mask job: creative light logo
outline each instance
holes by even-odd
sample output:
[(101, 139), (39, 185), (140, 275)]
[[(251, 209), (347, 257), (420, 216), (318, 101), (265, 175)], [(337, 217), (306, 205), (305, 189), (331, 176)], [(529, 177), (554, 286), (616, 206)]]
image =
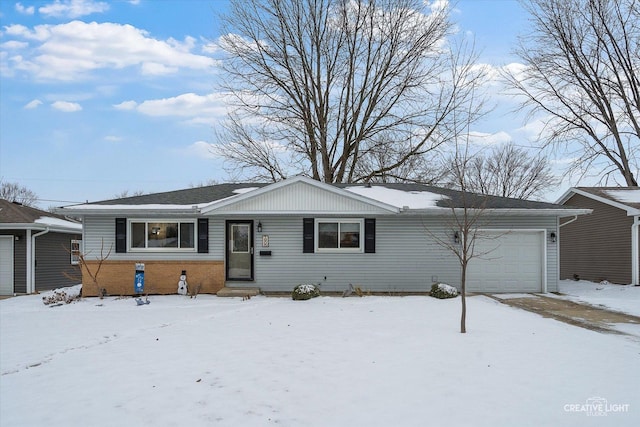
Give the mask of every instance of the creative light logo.
[(572, 412), (583, 413), (589, 416), (606, 416), (610, 413), (625, 413), (629, 411), (630, 404), (609, 403), (606, 398), (598, 397), (593, 397), (586, 399), (585, 403), (571, 403), (565, 404), (563, 408), (565, 412)]

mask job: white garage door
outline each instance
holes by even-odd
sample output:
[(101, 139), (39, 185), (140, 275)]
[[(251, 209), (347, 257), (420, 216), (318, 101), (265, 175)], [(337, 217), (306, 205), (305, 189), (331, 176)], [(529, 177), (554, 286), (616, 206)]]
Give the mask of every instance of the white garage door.
[(537, 231), (511, 231), (505, 232), (483, 231), (476, 240), (474, 254), (482, 254), (469, 262), (467, 273), (467, 290), (471, 292), (542, 292), (545, 267), (545, 257), (544, 252), (545, 232)]
[(0, 236), (0, 295), (12, 295), (14, 290), (13, 277), (13, 267), (14, 259), (13, 246), (14, 236)]

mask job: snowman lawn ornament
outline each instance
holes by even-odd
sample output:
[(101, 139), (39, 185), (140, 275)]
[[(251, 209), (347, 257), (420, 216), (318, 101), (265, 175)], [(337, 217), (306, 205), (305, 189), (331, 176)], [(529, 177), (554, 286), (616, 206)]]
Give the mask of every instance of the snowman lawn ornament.
[(183, 295), (187, 295), (188, 291), (187, 286), (186, 273), (187, 272), (183, 270), (181, 276), (180, 274), (180, 279), (178, 283), (178, 291), (177, 289), (178, 294)]

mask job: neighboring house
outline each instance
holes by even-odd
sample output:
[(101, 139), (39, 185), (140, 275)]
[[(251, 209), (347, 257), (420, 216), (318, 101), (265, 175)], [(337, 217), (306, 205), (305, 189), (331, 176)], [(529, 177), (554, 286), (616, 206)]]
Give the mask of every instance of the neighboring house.
[(65, 217), (0, 199), (0, 295), (12, 295), (18, 293), (32, 293), (36, 291), (48, 290), (80, 283), (81, 274), (78, 263), (78, 257), (80, 253), (82, 225)]
[(567, 219), (561, 224), (560, 239), (560, 258), (561, 264), (560, 275), (561, 279), (572, 279), (576, 278), (598, 282), (604, 280), (620, 284), (640, 284), (640, 187), (578, 187), (569, 189), (559, 200), (559, 204), (573, 207), (592, 209), (593, 214), (573, 219)]
[[(98, 253), (109, 254), (100, 267), (99, 286), (112, 295), (133, 294), (136, 263), (145, 264), (144, 293), (176, 293), (181, 272), (185, 270), (189, 288), (200, 287), (200, 292), (215, 293), (224, 287), (258, 287), (264, 292), (289, 292), (299, 283), (319, 283), (323, 291), (344, 291), (350, 284), (375, 292), (425, 292), (435, 280), (459, 286), (461, 273), (459, 262), (451, 251), (436, 242), (436, 238), (454, 246), (460, 235), (452, 220), (452, 208), (462, 209), (464, 198), (460, 192), (416, 184), (328, 184), (299, 176), (271, 184), (224, 184), (64, 207), (57, 211), (84, 217), (83, 241), (89, 267), (98, 269)], [(590, 212), (584, 209), (572, 209), (553, 204), (466, 194), (477, 208), (484, 208), (481, 223), (483, 238), (476, 242), (477, 250), (488, 255), (471, 261), (467, 290), (485, 292), (542, 292), (558, 290), (558, 249), (556, 240), (559, 219)], [(85, 295), (99, 292), (92, 286)]]

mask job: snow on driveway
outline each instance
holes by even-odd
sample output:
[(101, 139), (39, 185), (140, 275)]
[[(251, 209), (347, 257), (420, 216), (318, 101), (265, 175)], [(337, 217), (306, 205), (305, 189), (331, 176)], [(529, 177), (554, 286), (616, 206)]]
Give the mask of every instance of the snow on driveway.
[(260, 297), (247, 300), (201, 295), (196, 299), (179, 296), (150, 296), (151, 304), (137, 307), (133, 299), (91, 298), (53, 308), (43, 305), (39, 296), (26, 296), (0, 301), (0, 425), (5, 426), (266, 426), (420, 426), (429, 425), (468, 426), (634, 426), (640, 424), (640, 344), (628, 338), (589, 331), (506, 306), (483, 296), (468, 297), (468, 334), (459, 334), (460, 299), (438, 300), (424, 296), (343, 298), (322, 297), (307, 301)]
[(590, 304), (637, 316), (640, 316), (640, 286), (612, 284), (607, 282), (598, 283), (582, 280), (578, 281), (568, 280), (561, 280), (559, 283), (559, 291), (565, 295), (561, 297), (577, 302), (585, 302)]

